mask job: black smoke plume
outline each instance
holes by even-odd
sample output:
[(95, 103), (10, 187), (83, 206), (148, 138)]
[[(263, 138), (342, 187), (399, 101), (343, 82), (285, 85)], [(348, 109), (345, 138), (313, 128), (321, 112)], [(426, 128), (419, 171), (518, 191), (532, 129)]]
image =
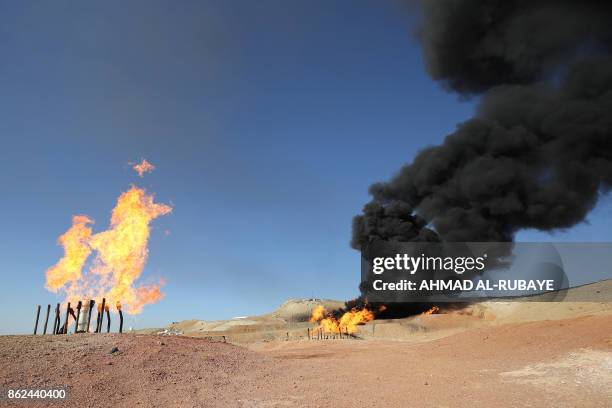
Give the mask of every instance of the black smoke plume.
[(389, 181), (374, 184), (369, 188), (373, 199), (353, 221), (352, 247), (358, 249), (373, 240), (404, 241), (511, 241), (518, 230), (528, 228), (547, 230), (570, 227), (582, 221), (596, 203), (599, 195), (608, 191), (612, 183), (612, 1), (537, 1), (425, 0), (421, 3), (422, 23), (418, 34), (429, 74), (447, 89), (465, 97), (480, 97), (475, 116), (463, 123), (438, 146), (426, 148)]
[[(475, 116), (463, 123), (441, 145), (424, 149), (389, 181), (370, 186), (372, 199), (353, 221), (352, 248), (363, 249), (374, 241), (417, 242), (427, 241), (466, 242), (512, 241), (517, 231), (527, 228), (550, 230), (570, 227), (582, 221), (597, 202), (599, 195), (608, 191), (612, 182), (612, 1), (422, 0), (422, 22), (418, 33), (428, 73), (445, 88), (463, 98), (479, 97)], [(428, 303), (399, 304), (390, 304), (382, 317), (397, 317), (415, 313), (430, 307)]]

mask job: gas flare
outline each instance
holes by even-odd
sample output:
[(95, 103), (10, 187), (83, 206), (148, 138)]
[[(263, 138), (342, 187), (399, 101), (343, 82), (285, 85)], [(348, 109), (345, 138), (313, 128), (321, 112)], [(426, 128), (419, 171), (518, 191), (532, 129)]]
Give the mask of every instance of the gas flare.
[(139, 163), (133, 165), (132, 168), (138, 173), (139, 177), (143, 177), (145, 173), (150, 172), (152, 172), (155, 168), (155, 166), (153, 165), (145, 159), (141, 159), (143, 160)]
[(422, 315), (428, 315), (437, 314), (439, 311), (439, 307), (435, 306), (433, 306), (428, 310), (422, 313)]
[(85, 263), (91, 252), (88, 242), (92, 235), (92, 231), (88, 224), (94, 223), (91, 219), (84, 215), (75, 215), (72, 219), (72, 226), (64, 234), (59, 237), (58, 242), (64, 249), (64, 256), (57, 264), (46, 271), (46, 288), (51, 291), (56, 292), (67, 282), (72, 281), (78, 281), (81, 277), (81, 271)]
[(366, 307), (359, 309), (354, 308), (346, 312), (338, 319), (328, 312), (324, 307), (320, 305), (313, 310), (310, 320), (311, 323), (319, 323), (319, 327), (323, 329), (324, 332), (331, 333), (347, 333), (352, 334), (358, 331), (358, 326), (374, 319), (374, 313)]
[(326, 310), (322, 305), (318, 305), (312, 312), (309, 322), (314, 323), (315, 323), (321, 320), (325, 317), (326, 311)]
[[(163, 297), (160, 288), (163, 284), (163, 280), (156, 284), (135, 286), (134, 283), (141, 275), (148, 256), (148, 242), (150, 234), (150, 223), (154, 218), (171, 213), (172, 209), (169, 205), (154, 203), (152, 195), (147, 194), (145, 190), (132, 186), (129, 190), (121, 194), (112, 213), (110, 226), (107, 230), (94, 234), (88, 225), (94, 222), (85, 215), (73, 216), (73, 226), (57, 240), (64, 249), (64, 255), (57, 264), (46, 270), (46, 288), (53, 292), (64, 291), (67, 301), (77, 301), (84, 298), (99, 299), (106, 297), (108, 304), (121, 302), (128, 314), (137, 314), (141, 312), (144, 305), (157, 302)], [(90, 263), (86, 273), (81, 273), (93, 250), (97, 253)]]

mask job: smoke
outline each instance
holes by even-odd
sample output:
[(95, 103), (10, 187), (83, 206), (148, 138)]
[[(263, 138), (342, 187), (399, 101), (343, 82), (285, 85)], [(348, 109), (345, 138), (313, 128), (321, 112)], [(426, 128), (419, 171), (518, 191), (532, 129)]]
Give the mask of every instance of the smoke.
[(429, 75), (447, 89), (464, 97), (480, 97), (475, 116), (458, 126), (455, 132), (447, 136), (442, 145), (423, 150), (389, 181), (374, 184), (369, 188), (373, 199), (353, 221), (352, 246), (357, 249), (374, 240), (399, 241), (512, 241), (517, 231), (526, 228), (549, 230), (570, 227), (582, 221), (596, 203), (599, 195), (608, 191), (612, 183), (612, 43), (612, 6), (605, 2), (587, 1), (514, 1), (428, 0), (421, 3), (422, 21), (418, 34)]

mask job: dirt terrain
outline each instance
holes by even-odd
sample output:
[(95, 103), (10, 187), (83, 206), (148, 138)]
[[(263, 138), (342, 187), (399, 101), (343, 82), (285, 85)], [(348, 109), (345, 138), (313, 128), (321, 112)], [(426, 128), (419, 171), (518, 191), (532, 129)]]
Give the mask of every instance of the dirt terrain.
[[(290, 327), (292, 336), (245, 342), (245, 334), (238, 335), (242, 344), (222, 343), (222, 336), (166, 336), (147, 334), (116, 334), (41, 336), (0, 336), (0, 388), (69, 386), (69, 401), (52, 403), (0, 401), (0, 406), (53, 406), (86, 407), (134, 406), (151, 407), (358, 407), (362, 406), (395, 407), (612, 407), (612, 304), (604, 302), (580, 303), (492, 302), (436, 315), (418, 316), (397, 321), (375, 321), (361, 327), (358, 339), (308, 341), (301, 327)], [(608, 290), (609, 282), (586, 290)], [(228, 342), (234, 329), (226, 327), (219, 332), (226, 333)], [(257, 331), (252, 326), (250, 334), (256, 337)]]

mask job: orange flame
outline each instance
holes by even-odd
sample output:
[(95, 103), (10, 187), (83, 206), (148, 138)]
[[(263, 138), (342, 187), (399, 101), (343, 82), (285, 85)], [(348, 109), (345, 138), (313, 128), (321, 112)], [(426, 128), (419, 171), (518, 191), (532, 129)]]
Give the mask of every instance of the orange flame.
[(46, 271), (46, 288), (53, 292), (57, 292), (67, 281), (78, 281), (81, 277), (81, 271), (85, 263), (91, 252), (91, 249), (88, 244), (92, 234), (92, 230), (87, 225), (94, 222), (85, 215), (75, 215), (72, 219), (72, 227), (58, 238), (58, 244), (64, 248), (64, 256), (57, 264)]
[(354, 333), (358, 330), (358, 326), (374, 319), (374, 313), (370, 310), (366, 308), (359, 310), (354, 308), (346, 312), (338, 319), (329, 314), (323, 306), (318, 306), (313, 311), (309, 321), (313, 323), (319, 322), (319, 327), (328, 333)]
[(428, 315), (437, 314), (439, 311), (439, 307), (435, 306), (433, 306), (433, 307), (426, 311), (421, 314), (424, 315)]
[(118, 300), (116, 303), (116, 307), (117, 311), (121, 311), (121, 304)]
[(311, 316), (309, 320), (310, 323), (315, 323), (321, 320), (325, 317), (326, 311), (325, 307), (321, 306), (323, 305), (318, 305), (312, 312)]
[(155, 166), (153, 165), (145, 159), (141, 159), (143, 160), (139, 163), (133, 165), (132, 168), (138, 173), (139, 177), (143, 177), (145, 173), (150, 172), (152, 172), (155, 168)]
[[(169, 205), (154, 203), (152, 195), (147, 195), (145, 190), (132, 186), (129, 190), (121, 194), (113, 211), (109, 229), (92, 235), (92, 231), (87, 225), (94, 222), (85, 216), (74, 216), (72, 227), (59, 238), (59, 244), (64, 247), (64, 255), (57, 264), (46, 271), (46, 288), (54, 292), (63, 291), (66, 295), (66, 301), (75, 301), (85, 298), (106, 298), (108, 302), (120, 302), (125, 304), (127, 314), (137, 314), (141, 312), (144, 305), (157, 302), (163, 297), (160, 288), (163, 283), (135, 287), (134, 283), (141, 275), (148, 256), (148, 243), (150, 232), (150, 223), (153, 219), (171, 212), (172, 208)], [(87, 273), (82, 274), (82, 270), (92, 251), (96, 251), (96, 255), (91, 262)]]

